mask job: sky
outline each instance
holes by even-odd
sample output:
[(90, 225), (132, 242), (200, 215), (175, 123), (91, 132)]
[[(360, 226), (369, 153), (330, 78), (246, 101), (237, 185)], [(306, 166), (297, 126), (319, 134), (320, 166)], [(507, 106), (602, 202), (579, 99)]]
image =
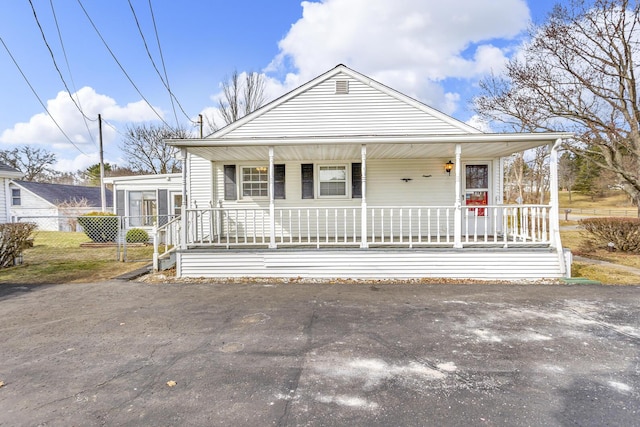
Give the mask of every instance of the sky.
[(103, 119), (104, 162), (126, 167), (127, 162), (120, 150), (126, 128), (143, 124), (182, 126), (197, 132), (197, 114), (213, 115), (221, 93), (221, 84), (233, 71), (264, 73), (267, 100), (271, 100), (342, 64), (465, 122), (478, 125), (470, 104), (478, 88), (478, 81), (492, 72), (499, 73), (525, 40), (529, 23), (542, 23), (557, 1), (547, 0), (322, 0), (311, 1), (287, 0), (194, 0), (182, 2), (170, 0), (32, 0), (26, 1), (0, 0), (0, 151), (27, 145), (56, 153), (56, 171), (76, 172), (99, 162), (98, 113)]

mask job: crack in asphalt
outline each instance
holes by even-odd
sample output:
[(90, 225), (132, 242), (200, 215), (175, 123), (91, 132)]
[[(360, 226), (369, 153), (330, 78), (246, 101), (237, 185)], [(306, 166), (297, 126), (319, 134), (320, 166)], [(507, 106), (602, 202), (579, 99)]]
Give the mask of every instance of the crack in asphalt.
[(286, 400), (283, 413), (276, 424), (278, 426), (282, 426), (287, 425), (287, 421), (290, 414), (291, 404), (292, 401), (297, 392), (301, 376), (304, 369), (304, 366), (306, 355), (312, 347), (313, 337), (313, 324), (317, 318), (316, 309), (314, 308), (308, 321), (304, 326), (302, 331), (306, 339), (306, 343), (301, 352), (301, 357), (300, 366), (294, 370), (294, 374), (292, 378), (289, 379), (288, 383), (290, 384), (288, 397)]
[(628, 333), (622, 330), (620, 330), (621, 326), (602, 321), (598, 319), (588, 315), (581, 313), (577, 310), (571, 308), (567, 308), (568, 311), (572, 313), (579, 318), (587, 321), (592, 322), (608, 330), (612, 331), (636, 341), (640, 341), (640, 336), (635, 334)]
[(70, 399), (75, 398), (92, 390), (96, 390), (101, 388), (113, 381), (117, 379), (125, 376), (130, 374), (134, 374), (139, 371), (148, 366), (148, 364), (144, 364), (136, 369), (121, 372), (102, 382), (90, 387), (84, 389), (71, 395), (62, 397), (51, 401), (46, 402), (34, 408), (34, 410), (37, 410), (52, 404), (58, 403)]

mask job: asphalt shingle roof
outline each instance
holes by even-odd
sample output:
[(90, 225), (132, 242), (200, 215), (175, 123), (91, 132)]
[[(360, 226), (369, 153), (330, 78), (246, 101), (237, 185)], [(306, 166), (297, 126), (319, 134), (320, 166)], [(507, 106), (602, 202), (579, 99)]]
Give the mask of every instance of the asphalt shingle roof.
[(19, 170), (0, 162), (0, 172), (21, 173), (20, 172)]
[[(91, 207), (100, 207), (102, 203), (101, 200), (100, 187), (92, 187), (71, 185), (44, 183), (25, 181), (21, 181), (15, 180), (14, 182), (29, 191), (55, 205), (66, 202), (71, 202), (86, 199)], [(113, 199), (112, 192), (106, 188), (105, 193), (107, 207), (113, 207)]]

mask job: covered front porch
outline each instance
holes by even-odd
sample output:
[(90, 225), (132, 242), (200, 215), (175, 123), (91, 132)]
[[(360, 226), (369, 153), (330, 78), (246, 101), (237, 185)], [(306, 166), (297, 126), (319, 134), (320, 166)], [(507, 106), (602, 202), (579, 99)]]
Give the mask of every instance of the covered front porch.
[[(517, 277), (561, 277), (569, 274), (570, 264), (562, 250), (559, 232), (557, 186), (558, 149), (564, 134), (466, 134), (468, 135), (347, 137), (309, 138), (184, 140), (170, 142), (181, 148), (183, 163), (183, 202), (181, 219), (170, 223), (158, 231), (158, 240), (168, 242), (167, 248), (176, 252), (178, 275), (215, 277), (248, 276), (273, 277), (371, 277), (452, 277), (460, 274), (464, 277), (510, 278)], [(550, 145), (550, 199), (548, 204), (503, 204), (503, 158), (513, 153), (545, 144)], [(314, 174), (318, 174), (318, 164), (347, 165), (344, 169), (349, 172), (357, 161), (359, 177), (346, 172), (345, 185), (352, 184), (342, 197), (322, 198), (319, 185), (312, 200), (306, 200), (300, 167), (312, 162), (317, 165)], [(236, 199), (228, 200), (228, 164), (236, 165), (238, 176), (265, 173), (265, 197), (251, 197), (241, 180), (232, 182), (239, 194)], [(211, 172), (209, 193), (188, 177), (194, 169), (201, 171), (208, 167)], [(479, 180), (468, 176), (478, 171), (484, 174)], [(348, 275), (340, 266), (351, 266)], [(275, 188), (280, 178), (281, 188)]]
[[(394, 207), (383, 206), (306, 208), (300, 207), (277, 207), (272, 210), (256, 208), (230, 208), (186, 209), (186, 230), (187, 248), (278, 248), (305, 247), (310, 248), (343, 247), (369, 248), (380, 247), (442, 247), (459, 248), (475, 246), (492, 247), (550, 247), (555, 245), (555, 235), (550, 228), (551, 207), (547, 205), (485, 205), (481, 208), (465, 206), (416, 206)], [(177, 228), (172, 232), (177, 234)]]

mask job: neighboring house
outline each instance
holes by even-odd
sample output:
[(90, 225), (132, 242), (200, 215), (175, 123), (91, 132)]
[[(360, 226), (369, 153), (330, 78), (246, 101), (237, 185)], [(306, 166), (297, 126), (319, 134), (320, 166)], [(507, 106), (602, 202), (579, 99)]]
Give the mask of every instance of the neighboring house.
[[(96, 211), (101, 211), (102, 202), (100, 187), (92, 187), (13, 180), (9, 184), (12, 195), (11, 208), (11, 216), (13, 221), (37, 223), (39, 230), (54, 231), (77, 231), (77, 216)], [(105, 190), (106, 205), (108, 210), (112, 210), (112, 194), (110, 190)]]
[(181, 173), (173, 174), (143, 175), (105, 178), (105, 183), (113, 186), (112, 190), (115, 195), (114, 213), (125, 218), (125, 228), (146, 228), (150, 229), (155, 225), (163, 225), (180, 214), (182, 202), (182, 184)]
[[(269, 104), (205, 138), (166, 141), (179, 149), (183, 164), (185, 204), (181, 225), (159, 231), (174, 237), (177, 277), (217, 277), (418, 278), (437, 277), (493, 279), (515, 279), (558, 278), (569, 274), (570, 255), (562, 252), (558, 221), (557, 158), (560, 141), (573, 136), (567, 133), (533, 133), (485, 134), (341, 64)], [(551, 202), (543, 205), (503, 205), (503, 157), (542, 145), (551, 146)]]
[(18, 170), (0, 162), (0, 186), (2, 189), (0, 192), (0, 223), (4, 223), (11, 222), (11, 207), (13, 198), (15, 193), (10, 187), (9, 184), (12, 179), (19, 179), (23, 177), (23, 173)]

